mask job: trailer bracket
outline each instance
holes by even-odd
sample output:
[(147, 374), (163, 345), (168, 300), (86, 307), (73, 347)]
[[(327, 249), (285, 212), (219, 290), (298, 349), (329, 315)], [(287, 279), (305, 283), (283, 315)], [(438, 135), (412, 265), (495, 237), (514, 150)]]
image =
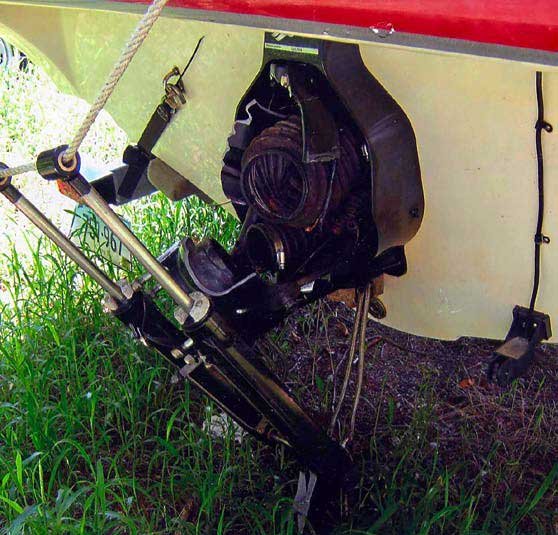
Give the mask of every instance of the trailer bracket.
[(515, 306), (513, 312), (513, 321), (504, 343), (495, 350), (493, 359), (489, 365), (488, 376), (491, 381), (495, 380), (499, 384), (503, 386), (509, 384), (524, 374), (534, 361), (536, 346), (543, 340), (549, 339), (552, 335), (550, 316), (542, 312), (532, 311), (527, 307)]

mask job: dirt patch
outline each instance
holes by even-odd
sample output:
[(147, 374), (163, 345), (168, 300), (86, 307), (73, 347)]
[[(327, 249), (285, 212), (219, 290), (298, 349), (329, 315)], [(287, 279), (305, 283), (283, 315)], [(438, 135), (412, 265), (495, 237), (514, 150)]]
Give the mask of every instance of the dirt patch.
[[(347, 446), (355, 459), (368, 469), (388, 473), (396, 467), (404, 442), (412, 442), (409, 447), (426, 465), (432, 462), (451, 471), (455, 492), (478, 480), (486, 496), (480, 506), (496, 508), (499, 500), (529, 501), (558, 460), (558, 347), (543, 345), (531, 370), (511, 387), (504, 388), (487, 381), (486, 372), (492, 353), (499, 342), (466, 338), (448, 342), (422, 338), (402, 333), (370, 320), (368, 327), (364, 387), (357, 414), (354, 440)], [(327, 427), (343, 381), (354, 312), (341, 304), (322, 303), (301, 317), (290, 319), (273, 342), (282, 348), (289, 346), (290, 350), (274, 357), (273, 364), (275, 370), (317, 420)], [(345, 404), (335, 434), (341, 439), (347, 434), (356, 382), (356, 371), (352, 373)], [(548, 492), (538, 505), (558, 511), (558, 499), (555, 492)], [(377, 459), (370, 460), (372, 448)]]

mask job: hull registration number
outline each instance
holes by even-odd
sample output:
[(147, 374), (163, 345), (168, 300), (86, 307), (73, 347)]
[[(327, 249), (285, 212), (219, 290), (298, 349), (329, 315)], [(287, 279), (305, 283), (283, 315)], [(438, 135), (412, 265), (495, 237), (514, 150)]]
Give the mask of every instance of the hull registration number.
[[(127, 269), (131, 266), (132, 256), (129, 250), (125, 247), (121, 241), (112, 231), (89, 207), (79, 204), (75, 209), (72, 222), (70, 234), (71, 239), (80, 246), (83, 250), (108, 261), (117, 266)], [(129, 226), (128, 222), (124, 222)]]

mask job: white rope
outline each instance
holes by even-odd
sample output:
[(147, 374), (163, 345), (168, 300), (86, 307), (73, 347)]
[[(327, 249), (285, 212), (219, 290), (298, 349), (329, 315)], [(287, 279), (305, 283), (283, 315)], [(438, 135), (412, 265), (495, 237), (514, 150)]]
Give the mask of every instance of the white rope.
[(11, 177), (19, 175), (28, 172), (36, 170), (36, 162), (29, 162), (29, 163), (14, 167), (5, 169), (0, 169), (0, 180), (4, 178), (9, 176)]
[(63, 161), (66, 163), (73, 161), (76, 153), (97, 117), (111, 95), (116, 85), (124, 73), (139, 48), (147, 36), (153, 25), (158, 18), (168, 0), (154, 0), (149, 8), (141, 19), (129, 40), (126, 44), (118, 61), (114, 67), (80, 127), (77, 131), (68, 148), (63, 155)]
[[(124, 48), (118, 61), (111, 72), (84, 120), (74, 136), (68, 148), (62, 156), (65, 163), (72, 162), (79, 148), (97, 117), (106, 104), (118, 82), (126, 70), (138, 49), (144, 41), (168, 0), (154, 0), (139, 22)], [(6, 169), (0, 169), (0, 179), (10, 176), (14, 176), (36, 170), (36, 162), (31, 162), (26, 164)]]

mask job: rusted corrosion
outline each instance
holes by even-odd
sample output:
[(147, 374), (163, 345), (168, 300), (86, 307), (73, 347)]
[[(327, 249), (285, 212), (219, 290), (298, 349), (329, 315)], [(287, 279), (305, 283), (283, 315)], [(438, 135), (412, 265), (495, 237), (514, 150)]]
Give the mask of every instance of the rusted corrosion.
[(270, 222), (287, 224), (296, 227), (312, 227), (318, 221), (325, 211), (334, 211), (354, 188), (359, 186), (364, 179), (362, 165), (355, 148), (355, 142), (349, 130), (342, 131), (340, 136), (341, 156), (335, 164), (327, 162), (303, 163), (303, 143), (300, 117), (292, 116), (266, 129), (250, 143), (242, 158), (241, 186), (245, 198), (263, 219)]

